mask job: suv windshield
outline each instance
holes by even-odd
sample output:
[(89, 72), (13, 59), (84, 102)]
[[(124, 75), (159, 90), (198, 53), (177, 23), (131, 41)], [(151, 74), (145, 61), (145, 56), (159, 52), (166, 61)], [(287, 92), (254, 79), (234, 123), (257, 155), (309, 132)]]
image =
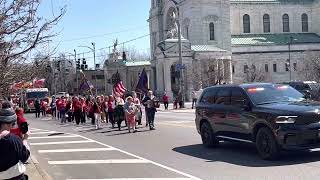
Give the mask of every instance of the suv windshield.
[(271, 103), (284, 102), (289, 102), (300, 101), (304, 100), (303, 95), (292, 87), (285, 85), (265, 85), (261, 86), (251, 87), (245, 89), (250, 97), (254, 103), (258, 105)]

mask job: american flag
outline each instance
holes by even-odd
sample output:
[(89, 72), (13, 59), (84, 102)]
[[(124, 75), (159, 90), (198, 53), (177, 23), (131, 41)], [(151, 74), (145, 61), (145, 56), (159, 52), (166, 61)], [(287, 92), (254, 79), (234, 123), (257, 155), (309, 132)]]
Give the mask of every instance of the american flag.
[(114, 76), (115, 83), (113, 89), (113, 94), (117, 96), (121, 96), (120, 97), (124, 95), (124, 93), (128, 90), (124, 87), (123, 83), (120, 78), (120, 74), (117, 72)]

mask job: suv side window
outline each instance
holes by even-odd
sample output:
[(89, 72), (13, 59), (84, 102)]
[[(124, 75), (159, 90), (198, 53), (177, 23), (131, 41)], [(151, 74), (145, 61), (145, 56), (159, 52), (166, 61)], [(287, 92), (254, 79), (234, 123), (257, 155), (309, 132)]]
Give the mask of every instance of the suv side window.
[(236, 106), (240, 106), (245, 105), (243, 104), (247, 101), (247, 97), (246, 96), (240, 88), (233, 88), (231, 94), (231, 105)]
[(214, 103), (219, 104), (230, 105), (230, 103), (231, 97), (230, 99), (231, 92), (229, 88), (220, 88), (218, 92), (216, 98), (216, 102)]
[(215, 97), (217, 90), (218, 89), (212, 88), (214, 89), (210, 89), (206, 91), (204, 95), (203, 95), (201, 100), (200, 102), (212, 104), (216, 103), (215, 102)]

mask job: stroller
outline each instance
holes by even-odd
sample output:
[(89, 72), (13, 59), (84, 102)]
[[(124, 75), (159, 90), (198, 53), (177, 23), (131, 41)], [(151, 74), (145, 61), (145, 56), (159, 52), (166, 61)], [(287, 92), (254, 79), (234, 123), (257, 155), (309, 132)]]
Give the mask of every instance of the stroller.
[(121, 130), (121, 126), (123, 120), (124, 121), (126, 122), (124, 109), (123, 105), (117, 105), (114, 110), (114, 121), (117, 123), (119, 131)]

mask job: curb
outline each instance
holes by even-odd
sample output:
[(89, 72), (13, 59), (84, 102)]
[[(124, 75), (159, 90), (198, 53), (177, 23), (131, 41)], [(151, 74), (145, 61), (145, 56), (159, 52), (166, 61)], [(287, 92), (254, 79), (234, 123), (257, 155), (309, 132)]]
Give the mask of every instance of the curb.
[(39, 163), (36, 158), (32, 155), (31, 155), (29, 160), (29, 164), (26, 165), (27, 171), (26, 169), (26, 174), (28, 175), (30, 180), (53, 180), (53, 179), (44, 169), (40, 167)]

